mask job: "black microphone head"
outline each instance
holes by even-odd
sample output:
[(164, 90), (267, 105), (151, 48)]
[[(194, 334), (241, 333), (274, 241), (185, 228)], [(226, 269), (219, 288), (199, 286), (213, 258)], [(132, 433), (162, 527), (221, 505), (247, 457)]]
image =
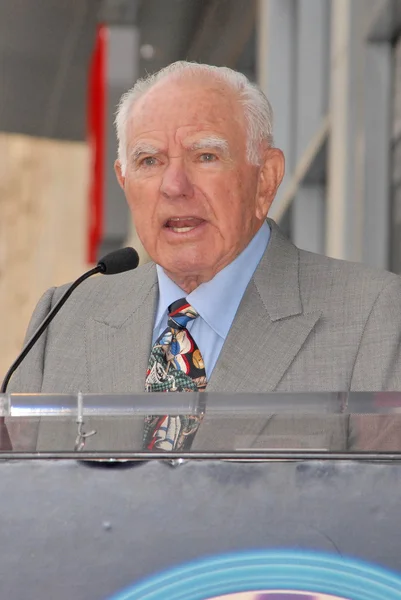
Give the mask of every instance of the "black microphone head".
[(103, 274), (116, 274), (135, 269), (139, 263), (139, 256), (136, 250), (131, 247), (126, 247), (109, 253), (98, 261), (98, 266)]

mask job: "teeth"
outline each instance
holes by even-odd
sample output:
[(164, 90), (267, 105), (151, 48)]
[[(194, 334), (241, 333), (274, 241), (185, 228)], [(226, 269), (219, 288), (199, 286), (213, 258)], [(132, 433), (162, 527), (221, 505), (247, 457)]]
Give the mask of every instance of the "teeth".
[(174, 232), (181, 233), (187, 232), (192, 230), (196, 227), (173, 227), (171, 228)]

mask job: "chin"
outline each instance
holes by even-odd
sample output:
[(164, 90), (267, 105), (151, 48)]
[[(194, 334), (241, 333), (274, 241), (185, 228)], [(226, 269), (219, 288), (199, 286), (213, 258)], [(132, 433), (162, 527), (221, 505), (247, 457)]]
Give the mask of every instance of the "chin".
[(174, 262), (167, 265), (162, 265), (165, 270), (173, 274), (183, 277), (190, 277), (192, 276), (197, 277), (206, 271), (210, 271), (210, 267), (209, 267), (203, 263), (196, 263), (185, 261), (180, 261), (178, 262)]
[(159, 252), (160, 258), (169, 263), (171, 267), (175, 266), (181, 270), (181, 268), (185, 270), (199, 267), (211, 260), (210, 254), (205, 247), (205, 245), (196, 245), (184, 244), (175, 246), (166, 244), (166, 246), (163, 252)]
[(200, 260), (196, 260), (192, 259), (183, 253), (183, 256), (177, 257), (174, 259), (164, 261), (160, 263), (164, 270), (169, 273), (178, 277), (186, 278), (187, 277), (198, 277), (208, 273), (213, 272), (213, 265), (208, 261), (203, 258)]

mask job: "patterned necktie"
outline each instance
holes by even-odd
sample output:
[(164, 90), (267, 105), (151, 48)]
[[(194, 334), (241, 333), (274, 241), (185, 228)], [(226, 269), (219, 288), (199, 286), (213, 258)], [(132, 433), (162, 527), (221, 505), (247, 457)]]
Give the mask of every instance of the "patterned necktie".
[[(145, 384), (147, 392), (159, 392), (204, 391), (207, 382), (203, 359), (201, 353), (186, 326), (191, 321), (199, 316), (197, 312), (184, 298), (175, 302), (169, 307), (168, 326), (155, 343), (151, 352)], [(143, 444), (144, 449), (151, 450), (178, 451), (184, 451), (190, 448), (201, 421), (201, 416), (159, 416), (146, 416), (145, 421)]]

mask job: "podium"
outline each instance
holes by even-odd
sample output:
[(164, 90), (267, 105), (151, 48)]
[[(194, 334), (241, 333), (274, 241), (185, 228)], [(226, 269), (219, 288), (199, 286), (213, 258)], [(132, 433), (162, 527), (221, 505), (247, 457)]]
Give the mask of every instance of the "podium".
[[(4, 420), (13, 447), (1, 453), (0, 529), (2, 538), (0, 569), (1, 596), (8, 599), (43, 598), (95, 600), (171, 599), (280, 600), (401, 600), (401, 528), (400, 517), (401, 479), (401, 394), (366, 393), (225, 395), (168, 393), (137, 396), (65, 395), (0, 395), (0, 415)], [(185, 453), (144, 451), (142, 440), (144, 418), (148, 415), (201, 415), (202, 421), (191, 448)]]

